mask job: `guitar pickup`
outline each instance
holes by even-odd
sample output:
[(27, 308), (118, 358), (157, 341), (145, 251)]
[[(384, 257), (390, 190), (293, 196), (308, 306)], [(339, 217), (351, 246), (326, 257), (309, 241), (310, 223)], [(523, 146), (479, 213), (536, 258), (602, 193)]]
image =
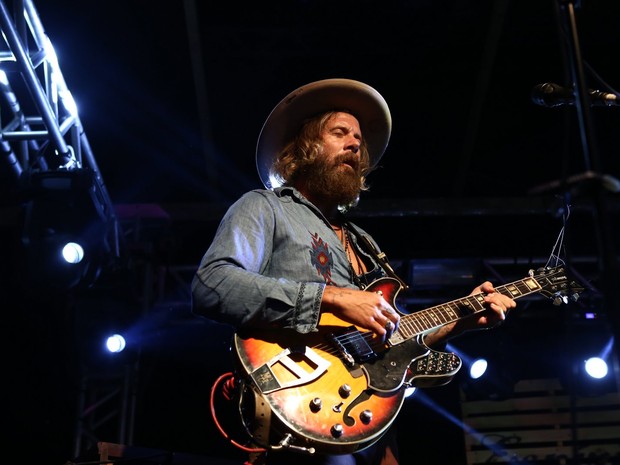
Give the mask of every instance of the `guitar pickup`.
[(354, 326), (350, 326), (342, 333), (337, 335), (329, 334), (328, 337), (338, 350), (339, 351), (347, 366), (353, 367), (355, 362), (363, 363), (375, 358), (376, 358), (376, 354), (370, 346), (362, 333)]
[(307, 346), (293, 349), (287, 348), (249, 374), (262, 394), (267, 394), (282, 389), (298, 386), (311, 382), (318, 378), (325, 372), (330, 365), (329, 361), (324, 359)]

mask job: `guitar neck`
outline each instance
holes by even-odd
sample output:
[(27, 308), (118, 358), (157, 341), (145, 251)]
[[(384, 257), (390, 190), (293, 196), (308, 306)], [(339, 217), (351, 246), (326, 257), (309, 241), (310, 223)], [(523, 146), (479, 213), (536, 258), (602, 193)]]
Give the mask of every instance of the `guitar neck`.
[[(465, 297), (412, 313), (401, 318), (398, 331), (401, 336), (408, 339), (440, 327), (482, 311), (486, 308), (484, 304), (485, 293), (480, 293)], [(517, 299), (531, 294), (540, 292), (542, 288), (535, 278), (529, 277), (511, 283), (495, 287), (495, 291), (512, 298)]]

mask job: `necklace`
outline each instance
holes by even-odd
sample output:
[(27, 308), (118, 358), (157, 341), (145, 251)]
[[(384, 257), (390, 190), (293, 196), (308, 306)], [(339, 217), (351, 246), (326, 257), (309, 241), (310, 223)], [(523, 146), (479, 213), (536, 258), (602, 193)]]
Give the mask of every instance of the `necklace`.
[(350, 245), (350, 233), (343, 223), (341, 228), (338, 229), (342, 231), (342, 239), (344, 243), (344, 249), (345, 253), (349, 266), (349, 271), (351, 282), (357, 286), (361, 289), (365, 289), (365, 285), (361, 281), (354, 267), (350, 254), (354, 256), (357, 262), (360, 269), (362, 269), (359, 258), (355, 252)]

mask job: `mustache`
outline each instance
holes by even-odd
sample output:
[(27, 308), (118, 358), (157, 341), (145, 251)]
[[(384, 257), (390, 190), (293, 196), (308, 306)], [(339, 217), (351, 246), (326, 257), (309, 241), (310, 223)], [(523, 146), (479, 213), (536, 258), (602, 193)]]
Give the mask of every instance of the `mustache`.
[(360, 161), (358, 156), (352, 152), (347, 152), (338, 156), (333, 160), (336, 165), (345, 163), (353, 167), (354, 169), (359, 170), (360, 165)]

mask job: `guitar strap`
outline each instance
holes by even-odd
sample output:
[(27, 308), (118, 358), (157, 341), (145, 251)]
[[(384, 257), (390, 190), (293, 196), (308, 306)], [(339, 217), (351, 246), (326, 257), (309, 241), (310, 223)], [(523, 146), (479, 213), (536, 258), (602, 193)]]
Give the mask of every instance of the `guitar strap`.
[[(254, 416), (254, 420), (250, 428), (252, 437), (257, 444), (269, 444), (271, 424), (272, 409), (261, 393), (252, 385), (250, 386), (244, 385), (241, 389), (242, 396), (253, 394)], [(366, 235), (361, 233), (354, 225), (347, 221), (344, 224), (356, 237), (358, 244), (367, 252), (371, 254), (387, 275), (397, 280), (405, 290), (408, 286), (396, 273), (389, 263), (386, 254), (378, 250), (372, 242)], [(266, 459), (267, 451), (257, 451), (250, 452), (249, 459), (249, 463), (253, 465), (264, 465)]]
[(346, 220), (345, 225), (356, 237), (360, 246), (363, 246), (364, 250), (372, 255), (386, 273), (389, 276), (397, 280), (403, 287), (403, 289), (408, 289), (406, 282), (399, 277), (389, 263), (389, 262), (385, 253), (377, 249), (370, 239), (366, 235), (361, 233), (353, 224)]

